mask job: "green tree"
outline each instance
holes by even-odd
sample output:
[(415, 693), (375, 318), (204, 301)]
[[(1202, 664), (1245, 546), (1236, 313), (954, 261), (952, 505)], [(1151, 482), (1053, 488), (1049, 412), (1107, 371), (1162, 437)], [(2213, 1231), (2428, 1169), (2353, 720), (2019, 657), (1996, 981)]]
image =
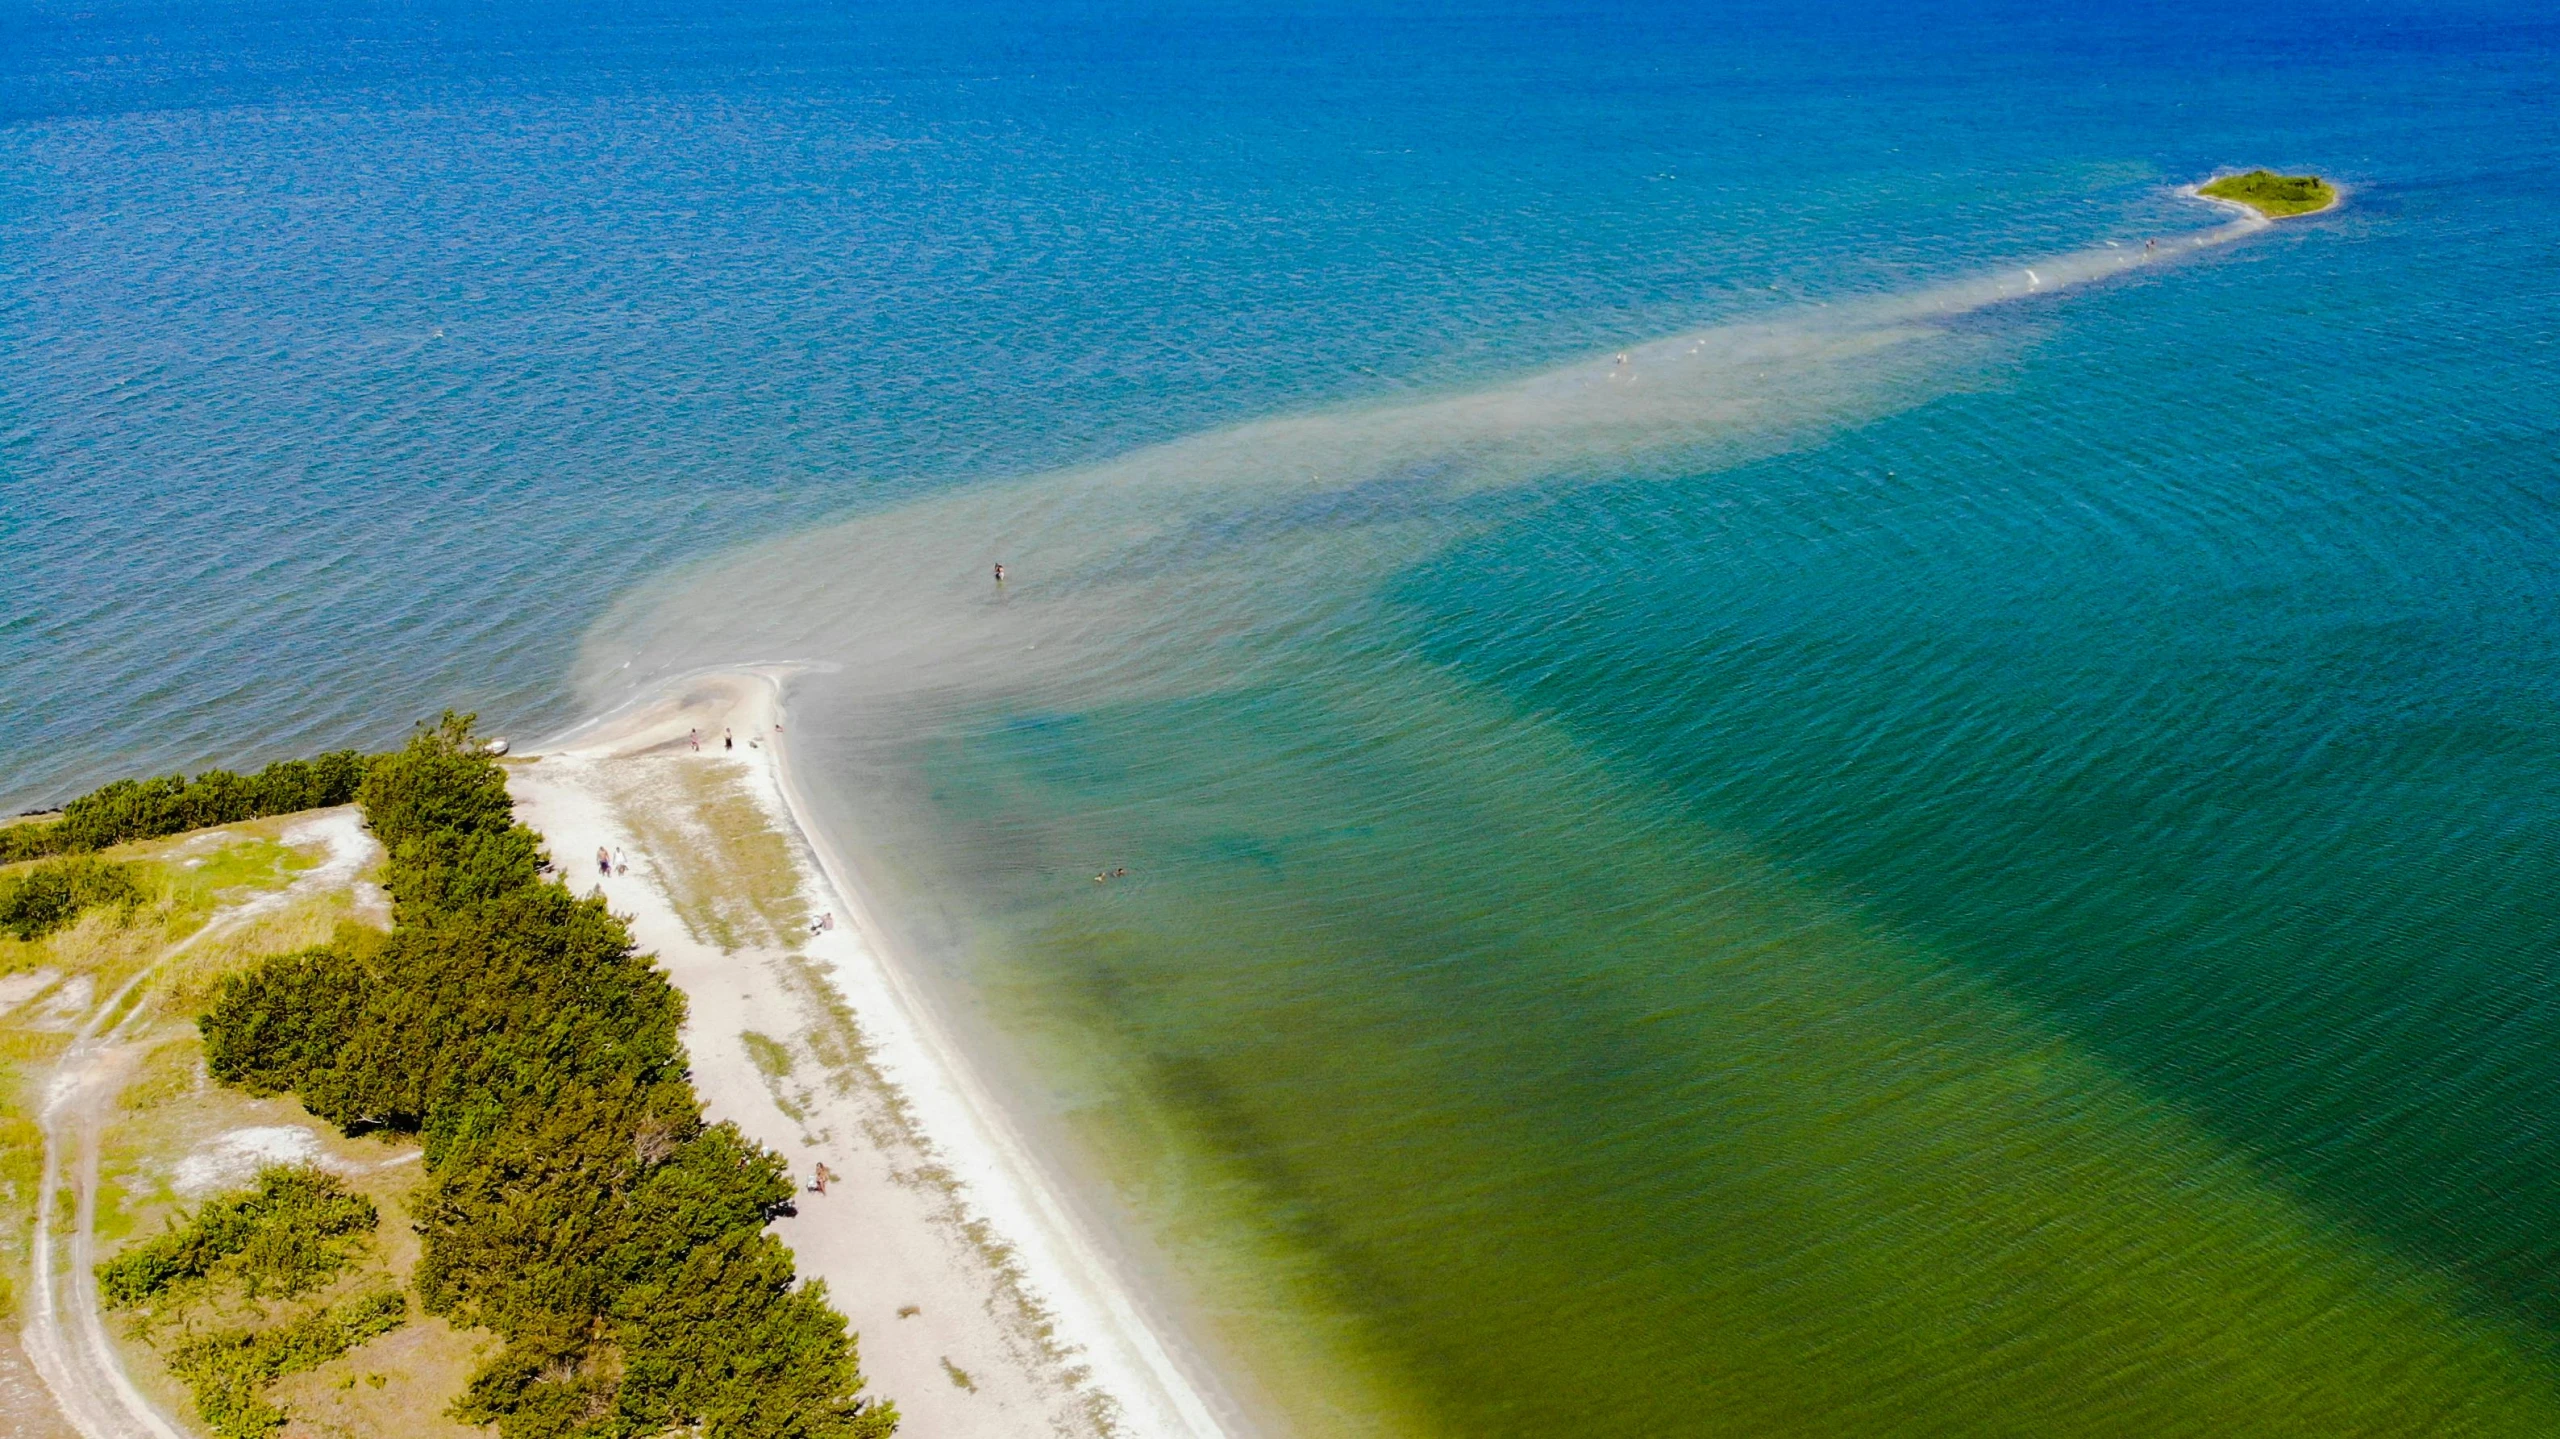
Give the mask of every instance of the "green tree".
[(789, 1251), (764, 1228), (793, 1195), (781, 1160), (727, 1125), (704, 1126), (679, 1045), (683, 1000), (604, 905), (549, 880), (537, 838), (513, 820), (502, 771), (473, 739), (471, 716), (450, 714), (366, 767), (357, 802), (391, 855), (385, 879), (397, 902), (394, 932), (377, 943), (344, 942), (279, 958), (225, 981), (201, 1022), (213, 1075), (261, 1093), (295, 1092), (312, 1112), (350, 1129), (384, 1126), (421, 1135), (429, 1178), (413, 1205), (423, 1250), (414, 1283), (427, 1309), (494, 1330), (505, 1344), (474, 1377), (455, 1413), (514, 1439), (632, 1439), (690, 1427), (716, 1439), (883, 1439), (896, 1424), (894, 1407), (864, 1397), (854, 1342), (818, 1287), (797, 1285)]

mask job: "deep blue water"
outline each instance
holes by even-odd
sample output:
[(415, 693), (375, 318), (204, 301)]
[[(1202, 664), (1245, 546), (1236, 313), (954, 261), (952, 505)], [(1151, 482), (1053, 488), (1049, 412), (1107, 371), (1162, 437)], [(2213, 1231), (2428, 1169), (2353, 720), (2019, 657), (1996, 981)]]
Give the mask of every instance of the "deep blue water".
[[(446, 704), (538, 732), (608, 695), (619, 659), (869, 655), (890, 610), (951, 642), (809, 682), (799, 740), (880, 871), (883, 902), (975, 1021), (1019, 1051), (1011, 1078), (1212, 1311), (1270, 1308), (1215, 1335), (1303, 1427), (1368, 1433), (2547, 1432), (2560, 1408), (2560, 740), (2560, 20), (2527, 6), (1945, 6), (372, 9), (0, 6), (0, 799), (22, 808), (122, 773), (387, 742)], [(1507, 383), (1685, 332), (1802, 334), (1930, 286), (2211, 224), (2177, 186), (2254, 163), (2337, 177), (2348, 204), (2177, 264), (1944, 318), (1881, 360), (1800, 355), (1725, 376), (1768, 402), (1717, 433), (1558, 426), (1549, 449), (1450, 416)], [(935, 629), (936, 579), (860, 608), (870, 573), (978, 573), (997, 537), (1021, 571), (1013, 607)], [(1146, 883), (1096, 895), (1095, 854), (1134, 855)], [(1083, 643), (1076, 671), (1026, 660), (1031, 636)], [(991, 635), (1013, 656), (997, 683), (961, 647)]]
[(922, 487), (1043, 467), (1274, 410), (1458, 382), (1754, 306), (1897, 285), (2096, 231), (2157, 206), (2159, 187), (2240, 160), (2322, 166), (2369, 185), (2358, 233), (2444, 191), (2447, 162), (2507, 177), (2513, 287), (2546, 272), (2531, 201), (2547, 178), (2548, 29), (2524, 9), (2068, 17), (2041, 7), (1438, 10), (1086, 8), (43, 6), (9, 6), (0, 54), (0, 345), (5, 345), (5, 799), (33, 804), (131, 767), (235, 762), (342, 741), (380, 742), (448, 702), (518, 725), (560, 719), (560, 643), (618, 590), (662, 563)]

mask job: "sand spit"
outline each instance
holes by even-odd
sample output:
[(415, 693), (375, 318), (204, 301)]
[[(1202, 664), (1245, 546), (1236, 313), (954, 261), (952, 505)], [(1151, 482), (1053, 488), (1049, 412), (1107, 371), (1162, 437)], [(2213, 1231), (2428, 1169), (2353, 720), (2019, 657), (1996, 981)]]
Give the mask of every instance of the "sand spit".
[[(620, 711), (508, 766), (520, 818), (540, 832), (575, 892), (601, 890), (689, 1000), (685, 1042), (707, 1111), (784, 1154), (803, 1187), (796, 1214), (776, 1229), (853, 1325), (871, 1389), (897, 1402), (907, 1432), (945, 1436), (1113, 1436), (1204, 1439), (1236, 1432), (1180, 1367), (1139, 1304), (1078, 1230), (904, 976), (791, 796), (779, 670), (696, 676), (668, 697)], [(832, 1177), (823, 1195), (807, 1189), (822, 1164)], [(622, 866), (605, 874), (598, 850)]]

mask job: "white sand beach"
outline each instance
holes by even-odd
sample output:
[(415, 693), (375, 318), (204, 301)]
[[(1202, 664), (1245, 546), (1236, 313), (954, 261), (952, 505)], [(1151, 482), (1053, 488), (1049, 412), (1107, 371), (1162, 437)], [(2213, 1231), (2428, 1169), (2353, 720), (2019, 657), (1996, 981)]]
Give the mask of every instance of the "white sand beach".
[[(752, 670), (693, 677), (668, 696), (620, 711), (508, 765), (520, 818), (541, 833), (574, 891), (601, 890), (688, 998), (685, 1040), (707, 1111), (783, 1154), (803, 1187), (797, 1211), (776, 1229), (854, 1327), (871, 1390), (896, 1401), (908, 1433), (942, 1436), (1112, 1435), (1201, 1439), (1241, 1432), (1244, 1424), (1175, 1356), (1180, 1351), (1059, 1200), (897, 960), (793, 794), (780, 670)], [(618, 873), (601, 873), (598, 849), (625, 860)], [(807, 1189), (822, 1164), (831, 1176), (824, 1194)]]

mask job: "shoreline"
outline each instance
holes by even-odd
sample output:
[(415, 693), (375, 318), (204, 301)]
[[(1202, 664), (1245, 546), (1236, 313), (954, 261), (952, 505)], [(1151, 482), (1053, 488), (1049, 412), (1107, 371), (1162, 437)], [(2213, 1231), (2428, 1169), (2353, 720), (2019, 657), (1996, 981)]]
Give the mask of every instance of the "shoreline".
[[(688, 998), (685, 1043), (712, 1120), (729, 1120), (784, 1155), (803, 1186), (821, 1162), (834, 1174), (828, 1194), (802, 1193), (798, 1215), (776, 1223), (807, 1277), (828, 1279), (831, 1299), (856, 1330), (870, 1389), (894, 1401), (916, 1432), (1233, 1439), (1246, 1431), (1238, 1415), (1177, 1354), (1196, 1356), (1085, 1226), (1021, 1137), (859, 896), (852, 870), (813, 820), (782, 739), (789, 665), (746, 665), (695, 673), (519, 753), (508, 766), (510, 789), (574, 890), (599, 887)], [(781, 892), (750, 898), (768, 912), (797, 903), (837, 921), (828, 932), (754, 919), (739, 897), (702, 888), (751, 869), (737, 825), (724, 839), (700, 830), (704, 815), (741, 816), (746, 801), (788, 861)], [(582, 859), (599, 845), (628, 852), (627, 870), (604, 879)], [(685, 741), (688, 728), (710, 737), (699, 755)], [(734, 751), (717, 748), (724, 728), (739, 738)], [(742, 915), (753, 939), (732, 933)]]
[[(1188, 1435), (1283, 1427), (1268, 1345), (1238, 1363), (1218, 1341), (1226, 1312), (1193, 1310), (1176, 1273), (1158, 1280), (1146, 1234), (1114, 1232), (1110, 1192), (1073, 1167), (1084, 1151), (1049, 1134), (1005, 1064), (1014, 1052), (971, 1028), (976, 1013), (910, 959), (885, 924), (910, 912), (867, 905), (864, 795), (840, 795), (793, 769), (790, 745), (750, 748), (749, 737), (787, 716), (791, 675), (844, 668), (863, 696), (1036, 694), (1047, 704), (1107, 685), (1116, 699), (1166, 682), (1194, 660), (1156, 648), (1144, 674), (1092, 642), (1110, 616), (1142, 611), (1169, 641), (1258, 630), (1275, 593), (1267, 566), (1168, 566), (1156, 549), (1180, 543), (1185, 514), (1272, 497), (1343, 492), (1430, 456), (1514, 446), (1522, 468), (1470, 478), (1469, 487), (1529, 482), (1551, 445), (1587, 444), (1586, 429), (1616, 424), (1675, 448), (1705, 420), (1743, 424), (1797, 393), (1825, 394), (1833, 357), (1856, 358), (1933, 332), (1945, 317), (2072, 289), (2250, 238), (2274, 222), (2239, 205), (2233, 218), (2163, 239), (2156, 252), (2107, 243), (1831, 312), (1804, 310), (1797, 325), (1742, 324), (1671, 334), (1478, 390), (1345, 414), (1283, 417), (1166, 443), (1108, 463), (971, 486), (703, 558), (669, 581), (625, 596), (586, 632), (571, 686), (609, 708), (542, 748), (683, 747), (686, 695), (713, 692), (743, 716), (738, 752), (770, 788), (769, 810), (808, 874), (802, 887), (861, 940), (829, 955), (826, 986), (869, 1026), (893, 1080), (912, 1092), (916, 1132), (948, 1150), (970, 1213), (1019, 1261), (1029, 1305), (1053, 1324), (1134, 1433)], [(1016, 585), (989, 598), (980, 566), (928, 562), (993, 537), (1018, 564)], [(740, 986), (692, 983), (670, 962), (680, 985), (704, 1004), (686, 1042), (701, 1054)], [(1383, 567), (1436, 541), (1430, 524), (1394, 531), (1350, 556)], [(848, 1304), (877, 1386), (906, 1405), (913, 1390), (876, 1357), (880, 1322)], [(1341, 583), (1338, 547), (1308, 545), (1281, 553), (1282, 564)], [(806, 1169), (812, 1154), (771, 1114), (756, 1134)], [(594, 844), (540, 823), (572, 870)], [(738, 594), (771, 593), (780, 575), (793, 605), (738, 607)], [(1282, 441), (1301, 451), (1304, 469), (1273, 470), (1263, 457)], [(1044, 589), (1040, 574), (1103, 575), (1113, 582)], [(644, 917), (633, 929), (665, 958), (678, 948)], [(706, 701), (695, 710), (716, 745), (721, 729)], [(1789, 444), (1784, 413), (1768, 423)]]

